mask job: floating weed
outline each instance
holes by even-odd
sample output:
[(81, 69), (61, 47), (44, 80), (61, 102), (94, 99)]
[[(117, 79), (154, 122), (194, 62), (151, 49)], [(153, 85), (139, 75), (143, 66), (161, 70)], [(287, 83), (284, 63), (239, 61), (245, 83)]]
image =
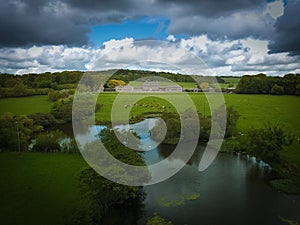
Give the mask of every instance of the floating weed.
[(194, 193), (190, 195), (183, 195), (179, 196), (175, 199), (165, 198), (161, 198), (157, 200), (157, 204), (164, 207), (180, 206), (185, 204), (188, 201), (192, 201), (198, 199), (200, 196), (200, 194)]
[(293, 220), (287, 219), (279, 215), (278, 217), (281, 221), (287, 223), (285, 224), (294, 225), (298, 225), (298, 222), (297, 222)]

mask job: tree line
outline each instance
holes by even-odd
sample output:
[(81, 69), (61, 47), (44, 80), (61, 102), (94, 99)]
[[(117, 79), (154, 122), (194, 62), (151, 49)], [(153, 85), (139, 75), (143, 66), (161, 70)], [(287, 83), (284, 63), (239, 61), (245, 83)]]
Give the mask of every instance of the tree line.
[[(52, 73), (48, 72), (39, 74), (25, 74), (21, 76), (9, 74), (0, 74), (0, 97), (19, 97), (35, 95), (46, 95), (50, 90), (54, 90), (58, 91), (66, 89), (75, 89), (80, 80), (85, 73), (81, 71), (64, 71)], [(244, 75), (241, 79), (236, 88), (236, 93), (247, 94), (270, 94), (279, 95), (283, 94), (292, 95), (300, 95), (300, 74), (287, 74), (282, 77), (273, 77), (261, 73), (256, 75)], [(95, 72), (89, 72), (95, 75), (90, 77), (89, 85), (92, 89), (100, 87), (94, 87), (94, 85), (100, 83), (97, 80), (97, 74), (110, 76), (110, 79), (103, 84), (107, 91), (113, 91), (112, 84), (108, 81), (119, 81), (125, 84), (138, 79), (149, 77), (148, 79), (156, 80), (156, 77), (162, 77), (177, 82), (196, 82), (193, 78), (194, 75), (189, 76), (181, 74), (162, 72), (135, 70), (129, 70), (122, 69), (118, 70), (111, 70)], [(207, 83), (212, 86), (216, 81), (219, 83), (225, 83), (225, 80), (221, 77), (201, 76), (197, 76), (197, 80), (201, 77), (201, 82)]]
[(256, 75), (246, 75), (242, 77), (236, 88), (236, 93), (247, 94), (265, 94), (284, 95), (282, 94), (291, 95), (300, 95), (300, 74), (287, 74), (282, 77), (274, 77), (268, 76), (264, 74), (258, 74)]

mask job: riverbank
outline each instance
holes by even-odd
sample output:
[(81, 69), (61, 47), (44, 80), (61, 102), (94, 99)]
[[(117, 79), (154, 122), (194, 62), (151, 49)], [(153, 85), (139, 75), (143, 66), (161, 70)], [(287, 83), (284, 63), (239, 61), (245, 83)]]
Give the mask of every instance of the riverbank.
[[(292, 194), (299, 195), (300, 193), (300, 172), (299, 167), (295, 164), (290, 162), (283, 159), (278, 163), (274, 163), (264, 162), (266, 163), (271, 167), (274, 172), (274, 177), (269, 182), (269, 183), (275, 190), (288, 194)], [(228, 140), (224, 140), (222, 146), (220, 150), (221, 153), (233, 154), (235, 155), (239, 154), (244, 155), (248, 155), (248, 153), (246, 152), (240, 151), (240, 146), (239, 139), (226, 139)], [(252, 157), (256, 157), (255, 155)]]

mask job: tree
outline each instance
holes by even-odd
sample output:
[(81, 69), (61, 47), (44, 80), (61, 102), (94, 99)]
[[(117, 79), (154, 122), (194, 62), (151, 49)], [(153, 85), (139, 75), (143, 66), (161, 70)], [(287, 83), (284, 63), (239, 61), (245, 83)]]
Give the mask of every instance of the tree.
[(296, 93), (296, 95), (300, 95), (300, 84), (297, 84), (296, 89), (295, 95)]
[(53, 115), (45, 113), (36, 113), (29, 116), (28, 117), (33, 120), (34, 124), (40, 126), (42, 126), (44, 128), (49, 128), (55, 125), (57, 122)]
[[(240, 115), (237, 111), (233, 106), (230, 106), (226, 107), (226, 120), (225, 134), (225, 138), (233, 137), (236, 133), (237, 130), (236, 129), (237, 122), (240, 116)], [(218, 119), (222, 118), (222, 117), (221, 113), (223, 112), (222, 107), (224, 106), (221, 106), (221, 107), (214, 111), (214, 118), (216, 118), (216, 121), (212, 121), (220, 124), (223, 121), (218, 122)]]
[(20, 140), (20, 144), (21, 150), (27, 150), (30, 141), (35, 133), (41, 131), (42, 127), (34, 124), (33, 120), (24, 115), (17, 116), (11, 113), (5, 113), (0, 119), (0, 149), (12, 151), (17, 151), (19, 142)]
[(114, 88), (118, 86), (124, 86), (126, 84), (123, 80), (111, 79), (110, 81), (109, 79), (108, 85), (110, 88)]
[[(163, 113), (163, 114), (161, 117), (162, 119), (165, 123), (167, 127), (167, 131), (165, 135), (165, 140), (164, 138), (163, 143), (168, 144), (177, 144), (179, 140), (180, 136), (181, 128), (181, 124), (180, 119), (178, 114), (174, 113)], [(156, 125), (152, 128), (151, 132), (151, 136), (153, 140), (155, 140), (159, 141), (164, 134), (162, 129), (159, 128), (163, 125), (159, 123), (163, 122), (159, 120)]]
[[(145, 197), (141, 187), (124, 185), (116, 183), (107, 179), (100, 175), (93, 169), (90, 167), (82, 170), (79, 176), (79, 189), (82, 197), (89, 200), (90, 210), (92, 212), (97, 212), (92, 216), (94, 221), (99, 220), (104, 213), (109, 209), (117, 205), (130, 205), (139, 202)], [(120, 143), (112, 130), (108, 129), (104, 129), (100, 134), (102, 142), (105, 144), (107, 150), (116, 158), (128, 164), (144, 166), (145, 162), (140, 154), (127, 148), (121, 143)], [(109, 164), (105, 158), (99, 157), (97, 163), (106, 163), (105, 171), (103, 172), (112, 174), (119, 179), (124, 179), (125, 176), (123, 171), (114, 165)], [(98, 153), (98, 148), (97, 143), (93, 142), (86, 145), (86, 150), (92, 155), (94, 151)]]
[(27, 87), (21, 82), (18, 83), (14, 86), (13, 91), (15, 95), (15, 96), (19, 97), (20, 96), (26, 96), (27, 94)]
[(280, 95), (284, 94), (284, 88), (283, 87), (276, 84), (274, 85), (273, 86), (270, 93), (274, 95)]
[(57, 100), (53, 105), (51, 110), (51, 114), (58, 120), (60, 120), (64, 122), (68, 122), (72, 121), (72, 111), (73, 97), (67, 97), (69, 98), (65, 98)]
[(43, 152), (57, 152), (61, 151), (60, 141), (63, 139), (64, 135), (62, 131), (56, 130), (57, 131), (48, 132), (37, 135), (35, 143), (33, 146), (32, 150), (34, 151)]
[(200, 83), (199, 87), (200, 87), (202, 91), (205, 90), (207, 90), (209, 87), (209, 83), (207, 82), (204, 82)]
[(293, 136), (284, 128), (277, 123), (273, 124), (269, 123), (266, 123), (263, 128), (251, 128), (243, 138), (241, 142), (241, 148), (245, 150), (250, 154), (255, 156), (269, 163), (276, 163), (280, 162), (280, 153), (284, 148), (284, 146), (288, 146), (292, 144), (293, 140)]

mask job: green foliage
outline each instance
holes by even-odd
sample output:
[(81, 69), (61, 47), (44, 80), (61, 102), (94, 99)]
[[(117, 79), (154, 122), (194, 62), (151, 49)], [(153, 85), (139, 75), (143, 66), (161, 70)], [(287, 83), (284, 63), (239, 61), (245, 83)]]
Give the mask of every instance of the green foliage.
[[(95, 107), (90, 107), (94, 105), (93, 98), (94, 98), (93, 94), (77, 94), (76, 97), (76, 106), (73, 117), (75, 119), (81, 120), (85, 120), (87, 123), (91, 123), (93, 118), (91, 117), (95, 111), (100, 110), (98, 109), (102, 106), (98, 103), (97, 104), (96, 102)], [(73, 103), (74, 96), (70, 95), (69, 97), (65, 98), (61, 98), (54, 102), (53, 106), (51, 110), (51, 114), (58, 120), (65, 123), (67, 122), (71, 122), (72, 121), (72, 117)]]
[(53, 115), (45, 113), (41, 113), (39, 112), (34, 114), (33, 114), (29, 116), (28, 117), (33, 120), (34, 124), (40, 126), (42, 126), (44, 128), (49, 128), (55, 125), (57, 122)]
[(96, 210), (99, 214), (101, 216), (110, 208), (116, 205), (126, 204), (125, 203), (129, 204), (140, 199), (143, 195), (141, 187), (121, 185), (111, 181), (101, 176), (91, 168), (88, 168), (81, 171), (79, 178), (79, 182), (80, 193), (84, 196), (82, 197), (89, 199), (93, 203), (94, 203), (98, 210)]
[(297, 84), (296, 89), (296, 93), (295, 91), (296, 95), (300, 95), (300, 84)]
[[(163, 112), (161, 117), (165, 123), (167, 127), (167, 131), (164, 141), (163, 139), (163, 143), (168, 144), (177, 144), (179, 140), (181, 133), (181, 129), (185, 130), (185, 135), (184, 140), (187, 141), (191, 141), (196, 140), (200, 137), (197, 136), (196, 126), (195, 122), (193, 118), (193, 112), (190, 110), (186, 110), (186, 111), (182, 113), (182, 118), (181, 118), (184, 122), (184, 127), (181, 128), (181, 121), (178, 114), (176, 113)], [(155, 140), (160, 140), (163, 135), (162, 131), (160, 128), (162, 125), (162, 121), (158, 121), (151, 131), (151, 135), (154, 141)]]
[(51, 114), (58, 120), (65, 122), (69, 122), (72, 121), (72, 111), (73, 97), (67, 97), (69, 98), (60, 99), (56, 101), (53, 105), (51, 110)]
[(237, 93), (250, 93), (254, 94), (263, 93), (268, 93), (268, 88), (266, 80), (267, 80), (267, 76), (264, 74), (260, 74), (253, 76), (247, 75), (243, 76), (237, 86)]
[(126, 83), (122, 80), (121, 80), (112, 79), (108, 81), (108, 85), (110, 88), (114, 88), (118, 86), (124, 86)]
[(273, 86), (270, 93), (276, 95), (280, 95), (284, 94), (284, 88), (283, 87), (276, 84), (274, 85)]
[(20, 82), (18, 83), (14, 86), (13, 91), (14, 92), (16, 97), (22, 96), (26, 96), (27, 94), (27, 89), (25, 85), (22, 83)]
[(166, 220), (155, 213), (153, 217), (148, 220), (146, 225), (173, 225), (173, 223), (169, 221), (166, 221)]
[(200, 194), (194, 193), (195, 194), (185, 195), (187, 196), (183, 195), (179, 196), (175, 199), (163, 198), (161, 198), (157, 200), (157, 204), (164, 207), (169, 207), (178, 206), (186, 204), (187, 201), (192, 201), (198, 199), (200, 196)]
[(64, 140), (60, 142), (61, 152), (74, 154), (75, 153), (80, 153), (77, 143), (75, 139), (76, 138), (65, 138)]
[(37, 135), (35, 142), (35, 143), (33, 146), (32, 151), (43, 152), (60, 152), (61, 150), (60, 142), (64, 137), (64, 135), (62, 131), (57, 130), (55, 131), (48, 132), (42, 133)]
[(295, 183), (296, 182), (289, 179), (277, 179), (275, 180), (270, 181), (271, 186), (276, 190), (279, 191), (289, 194), (299, 194), (300, 192), (300, 188), (299, 184)]
[(51, 89), (48, 93), (48, 99), (53, 102), (57, 101), (58, 99), (65, 98), (69, 97), (71, 95), (70, 91), (71, 92), (70, 90), (65, 90), (55, 91)]
[[(92, 221), (98, 221), (108, 209), (118, 205), (122, 205), (126, 204), (130, 205), (138, 202), (143, 199), (144, 195), (141, 187), (118, 184), (103, 177), (97, 173), (91, 168), (86, 168), (80, 173), (79, 180), (79, 189), (82, 197), (90, 201), (90, 211), (97, 213), (92, 216)], [(116, 158), (128, 164), (144, 166), (145, 163), (142, 157), (139, 153), (127, 148), (120, 143), (112, 130), (108, 129), (104, 129), (101, 133), (101, 140), (105, 145), (107, 150)], [(109, 174), (117, 180), (122, 180), (127, 179), (126, 175), (126, 171), (122, 171), (122, 168), (118, 169), (113, 163), (109, 164), (105, 157), (97, 157), (98, 149), (96, 143), (93, 142), (85, 146), (85, 150), (92, 154), (96, 153), (94, 158), (96, 164), (94, 165), (105, 164), (105, 169), (104, 173)], [(149, 179), (147, 176), (145, 179)]]
[(15, 115), (11, 113), (5, 113), (0, 119), (0, 150), (3, 150), (18, 151), (18, 137), (19, 135), (21, 151), (22, 150), (23, 151), (28, 149), (29, 142), (32, 138), (34, 134), (35, 133), (42, 130), (42, 127), (34, 124), (33, 120), (24, 115), (18, 116)]
[(237, 86), (237, 93), (262, 94), (268, 93), (275, 94), (283, 94), (294, 95), (298, 93), (297, 90), (297, 85), (300, 84), (300, 74), (287, 74), (283, 77), (267, 77), (267, 76), (263, 74), (259, 74), (254, 76), (247, 75), (243, 76)]
[(251, 128), (243, 138), (241, 147), (245, 149), (250, 155), (253, 155), (271, 164), (280, 162), (280, 153), (283, 149), (284, 146), (288, 146), (292, 144), (293, 140), (293, 136), (284, 128), (277, 123), (273, 124), (269, 123), (266, 123), (263, 128)]
[(288, 219), (281, 216), (278, 216), (279, 219), (283, 222), (289, 225), (298, 225), (298, 222), (293, 220)]
[(38, 95), (47, 95), (49, 89), (45, 88), (24, 88), (25, 86), (22, 84), (18, 84), (13, 88), (0, 88), (0, 98), (13, 97), (22, 97)]
[[(225, 138), (233, 137), (236, 133), (237, 131), (237, 124), (239, 117), (240, 119), (240, 115), (237, 111), (233, 106), (230, 106), (226, 107), (226, 118), (227, 122), (226, 123), (225, 134)], [(217, 115), (221, 113), (220, 109), (218, 109), (213, 113), (216, 113), (215, 117), (221, 117), (221, 115), (219, 116)]]

